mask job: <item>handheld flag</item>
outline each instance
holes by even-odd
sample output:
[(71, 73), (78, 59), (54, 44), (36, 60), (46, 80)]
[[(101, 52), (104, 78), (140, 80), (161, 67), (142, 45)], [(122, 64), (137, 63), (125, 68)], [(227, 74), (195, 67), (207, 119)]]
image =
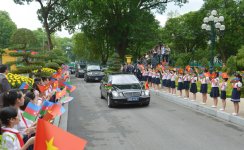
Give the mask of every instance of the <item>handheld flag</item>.
[(84, 150), (85, 146), (87, 143), (87, 141), (86, 140), (75, 136), (70, 133), (59, 128), (41, 119), (39, 119), (37, 125), (36, 135), (35, 137), (34, 150), (58, 150)]
[(29, 89), (30, 87), (27, 83), (23, 82), (19, 88), (20, 89)]
[(63, 82), (63, 84), (66, 88), (66, 89), (69, 93), (73, 92), (76, 88), (76, 86), (73, 86), (67, 82)]
[(145, 84), (145, 89), (148, 90), (149, 88), (148, 81), (146, 81)]
[(225, 78), (229, 78), (228, 74), (226, 73), (222, 73), (222, 75), (221, 75), (223, 79)]
[(58, 91), (56, 93), (56, 99), (58, 99), (66, 95), (66, 88), (62, 89), (64, 90)]
[(40, 90), (41, 93), (46, 92), (44, 91), (48, 90), (50, 85), (48, 84), (44, 85), (37, 85), (39, 90)]
[(47, 101), (44, 101), (40, 111), (40, 113), (42, 116), (45, 115), (48, 109), (51, 108), (51, 107), (54, 103), (51, 102), (46, 100)]
[(62, 104), (67, 103), (73, 100), (75, 98), (73, 97), (68, 96), (64, 97), (60, 100)]
[(41, 108), (40, 106), (36, 105), (31, 102), (29, 102), (23, 114), (24, 117), (32, 121), (35, 121)]

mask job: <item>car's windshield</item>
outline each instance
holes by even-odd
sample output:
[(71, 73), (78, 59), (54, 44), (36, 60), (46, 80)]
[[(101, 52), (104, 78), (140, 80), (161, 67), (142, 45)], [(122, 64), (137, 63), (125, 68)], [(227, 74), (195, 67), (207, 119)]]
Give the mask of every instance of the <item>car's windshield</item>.
[(84, 69), (86, 66), (87, 65), (81, 64), (80, 65), (80, 69)]
[(133, 75), (113, 75), (111, 78), (112, 85), (113, 84), (119, 84), (117, 85), (122, 84), (135, 84), (139, 83), (138, 79)]
[(94, 65), (90, 65), (88, 66), (87, 67), (87, 71), (97, 70), (101, 70), (100, 66)]

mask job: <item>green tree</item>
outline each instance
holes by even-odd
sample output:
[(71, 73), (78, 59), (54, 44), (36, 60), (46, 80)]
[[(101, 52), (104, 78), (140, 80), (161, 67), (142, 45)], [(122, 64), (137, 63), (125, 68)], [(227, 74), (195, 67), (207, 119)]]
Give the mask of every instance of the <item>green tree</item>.
[(41, 22), (42, 23), (46, 33), (48, 49), (50, 50), (53, 49), (53, 45), (51, 35), (57, 31), (59, 31), (62, 29), (62, 25), (63, 25), (67, 24), (67, 20), (68, 20), (70, 14), (64, 9), (68, 8), (66, 6), (68, 2), (68, 0), (51, 0), (47, 1), (39, 0), (14, 0), (15, 3), (22, 5), (26, 3), (28, 4), (32, 2), (37, 2), (40, 4), (40, 8), (37, 12), (38, 18)]
[(242, 36), (244, 33), (244, 22), (243, 18), (244, 6), (244, 1), (230, 0), (204, 0), (205, 2), (203, 6), (202, 11), (206, 14), (210, 12), (210, 11), (214, 9), (218, 11), (219, 15), (221, 15), (225, 17), (225, 19), (224, 23), (226, 27), (225, 31), (219, 34), (219, 41), (217, 42), (217, 46), (216, 48), (217, 52), (221, 55), (221, 59), (222, 59), (224, 63), (231, 55), (236, 55), (238, 50), (238, 48), (239, 50), (243, 44), (244, 46), (244, 37)]
[(238, 50), (237, 57), (237, 66), (239, 70), (244, 70), (244, 46), (243, 46)]
[(71, 24), (79, 24), (82, 26), (82, 30), (86, 33), (90, 31), (89, 29), (95, 32), (100, 29), (106, 36), (108, 40), (110, 47), (116, 50), (121, 58), (124, 58), (127, 49), (131, 49), (128, 47), (134, 42), (133, 39), (135, 39), (133, 32), (136, 27), (141, 33), (146, 28), (137, 28), (140, 27), (146, 27), (138, 24), (149, 23), (144, 20), (148, 18), (144, 18), (143, 16), (148, 13), (153, 14), (152, 9), (155, 13), (155, 10), (160, 13), (163, 13), (165, 9), (168, 2), (174, 2), (179, 5), (183, 2), (179, 0), (167, 0), (169, 1), (163, 0), (132, 0), (134, 1), (123, 0), (70, 0), (70, 6), (69, 11), (74, 14), (78, 15), (74, 17), (77, 19), (77, 22), (71, 22)]
[(0, 9), (0, 49), (2, 49), (6, 48), (10, 46), (10, 39), (11, 35), (15, 32), (17, 28), (16, 25), (11, 19), (9, 15), (6, 11), (1, 11)]
[(36, 69), (38, 69), (44, 66), (44, 61), (46, 58), (46, 56), (40, 52), (38, 54), (34, 54), (30, 51), (24, 50), (17, 50), (19, 51), (14, 51), (9, 53), (10, 56), (18, 58), (16, 59), (18, 60), (9, 62), (6, 64), (12, 65), (16, 65), (17, 70), (12, 72), (20, 74), (27, 73), (32, 74), (32, 71)]
[(23, 49), (30, 48), (32, 44), (33, 45), (36, 41), (36, 38), (32, 31), (28, 29), (24, 28), (19, 28), (21, 29), (17, 29), (12, 35), (11, 38), (11, 42), (15, 47), (16, 48)]

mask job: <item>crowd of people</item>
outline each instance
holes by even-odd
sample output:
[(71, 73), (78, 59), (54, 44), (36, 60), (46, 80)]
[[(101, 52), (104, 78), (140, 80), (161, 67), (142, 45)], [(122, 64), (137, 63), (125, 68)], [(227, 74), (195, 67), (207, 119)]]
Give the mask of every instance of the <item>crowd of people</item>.
[[(33, 86), (27, 89), (12, 89), (6, 77), (7, 73), (8, 73), (8, 69), (6, 65), (0, 65), (0, 93), (1, 97), (0, 102), (1, 106), (0, 107), (0, 120), (1, 126), (0, 130), (1, 136), (1, 143), (0, 148), (4, 149), (13, 150), (32, 150), (35, 139), (35, 134), (37, 125), (37, 121), (32, 121), (24, 117), (23, 118), (23, 113), (28, 103), (32, 103), (36, 105), (41, 106), (44, 100), (52, 101), (53, 102), (57, 102), (55, 94), (55, 90), (50, 83), (53, 78), (51, 77), (47, 77), (35, 78)], [(48, 86), (47, 90), (43, 91), (38, 88), (39, 85), (44, 86)]]
[[(139, 80), (144, 81), (151, 88), (157, 90), (162, 89), (174, 95), (176, 94), (176, 90), (178, 90), (180, 94), (179, 96), (189, 100), (189, 94), (192, 93), (193, 97), (192, 101), (196, 101), (196, 93), (199, 92), (202, 94), (202, 104), (205, 105), (208, 98), (207, 96), (209, 92), (209, 94), (213, 99), (213, 103), (212, 108), (216, 108), (218, 103), (218, 98), (222, 99), (222, 106), (221, 111), (225, 111), (226, 105), (226, 91), (228, 86), (232, 87), (231, 101), (233, 102), (234, 106), (234, 112), (231, 114), (235, 116), (239, 114), (239, 105), (241, 92), (240, 92), (242, 85), (242, 76), (236, 72), (235, 79), (230, 81), (231, 85), (227, 84), (229, 77), (226, 73), (222, 73), (220, 77), (218, 72), (214, 72), (210, 74), (207, 69), (202, 68), (198, 68), (187, 66), (186, 68), (182, 69), (170, 67), (169, 64), (168, 56), (165, 57), (165, 47), (160, 46), (156, 46), (155, 48), (143, 56), (142, 58), (138, 59), (135, 65), (128, 64), (124, 64), (121, 68), (121, 72), (133, 73), (137, 76)], [(197, 86), (197, 82), (200, 82), (200, 92)], [(208, 90), (210, 86), (211, 88), (210, 93)], [(219, 80), (221, 76), (222, 80)]]

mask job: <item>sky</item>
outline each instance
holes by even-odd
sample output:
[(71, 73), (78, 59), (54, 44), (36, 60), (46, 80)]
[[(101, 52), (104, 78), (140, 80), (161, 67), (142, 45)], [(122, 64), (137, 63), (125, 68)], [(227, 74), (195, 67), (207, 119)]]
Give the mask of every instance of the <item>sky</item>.
[[(17, 26), (17, 28), (26, 28), (32, 30), (36, 30), (37, 28), (41, 28), (42, 26), (39, 20), (38, 20), (36, 12), (39, 7), (40, 7), (38, 2), (33, 2), (29, 5), (18, 5), (13, 2), (13, 0), (0, 0), (0, 10), (3, 10), (8, 12), (10, 16), (13, 21)], [(159, 21), (161, 26), (164, 26), (166, 21), (167, 21), (167, 14), (172, 11), (177, 12), (181, 15), (191, 11), (196, 11), (200, 9), (203, 4), (203, 0), (189, 0), (189, 3), (188, 3), (181, 7), (177, 6), (176, 6), (172, 3), (168, 4), (166, 12), (162, 15), (155, 14), (156, 19)], [(57, 35), (61, 37), (69, 37), (73, 36), (71, 35), (66, 31), (64, 30), (60, 32), (57, 32)]]

